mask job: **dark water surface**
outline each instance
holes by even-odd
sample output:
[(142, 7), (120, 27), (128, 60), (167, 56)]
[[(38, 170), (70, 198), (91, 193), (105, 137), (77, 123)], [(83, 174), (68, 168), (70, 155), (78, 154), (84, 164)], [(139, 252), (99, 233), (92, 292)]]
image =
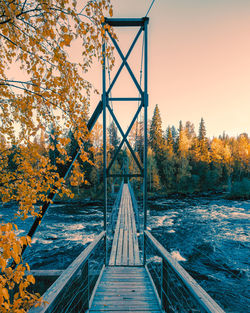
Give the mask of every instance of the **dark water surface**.
[[(214, 299), (228, 312), (248, 312), (250, 306), (249, 293), (249, 219), (250, 201), (233, 201), (229, 200), (197, 198), (191, 199), (162, 199), (149, 202), (150, 212), (148, 223), (152, 233), (189, 272)], [(44, 218), (33, 240), (32, 247), (27, 248), (24, 258), (30, 265), (32, 269), (65, 269), (95, 236), (102, 230), (103, 218), (102, 207), (95, 205), (73, 204), (54, 204)], [(0, 220), (8, 221), (13, 218), (16, 209), (9, 205), (0, 208)], [(32, 222), (32, 217), (23, 222), (16, 220), (15, 222), (19, 227), (19, 234), (23, 235), (27, 232)]]
[(164, 199), (150, 203), (151, 211), (149, 221), (151, 231), (155, 236), (164, 246), (198, 282), (227, 312), (249, 312), (250, 303), (249, 294), (249, 220), (250, 201), (235, 201), (218, 199), (214, 200), (201, 198), (195, 199), (186, 199), (182, 200)]

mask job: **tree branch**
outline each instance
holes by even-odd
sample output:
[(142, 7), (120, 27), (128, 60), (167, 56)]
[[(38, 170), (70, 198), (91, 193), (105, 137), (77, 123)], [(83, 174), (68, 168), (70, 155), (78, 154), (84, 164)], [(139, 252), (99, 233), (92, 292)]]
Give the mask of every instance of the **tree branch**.
[(27, 92), (28, 93), (35, 95), (41, 98), (46, 102), (47, 102), (53, 106), (60, 109), (63, 112), (67, 115), (69, 116), (68, 112), (62, 109), (61, 107), (50, 101), (40, 94), (23, 87), (17, 86), (13, 84), (8, 83), (6, 84), (0, 83), (0, 87), (1, 85), (8, 86), (22, 90)]

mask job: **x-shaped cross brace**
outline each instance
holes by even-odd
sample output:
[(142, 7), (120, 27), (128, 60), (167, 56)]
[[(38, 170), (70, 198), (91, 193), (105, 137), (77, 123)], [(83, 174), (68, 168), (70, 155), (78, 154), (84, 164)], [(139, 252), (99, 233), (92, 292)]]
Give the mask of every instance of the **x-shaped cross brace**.
[[(126, 55), (123, 54), (116, 41), (108, 30), (108, 33), (110, 38), (114, 45), (122, 60), (122, 63), (119, 68), (116, 74), (107, 91), (107, 95), (110, 93), (120, 74), (125, 65), (131, 77), (141, 96), (141, 101), (143, 98), (143, 92), (129, 65), (127, 61), (141, 33), (142, 33), (143, 27), (140, 28), (133, 41)], [(133, 119), (128, 128), (125, 135), (112, 109), (107, 100), (107, 107), (116, 125), (122, 136), (122, 140), (116, 151), (114, 156), (109, 165), (107, 169), (107, 174), (109, 174), (110, 170), (120, 151), (125, 141), (137, 165), (140, 170), (142, 177), (143, 175), (143, 169), (136, 155), (127, 139), (127, 137), (135, 122), (143, 106), (143, 101), (142, 101), (135, 114)]]
[(124, 66), (126, 66), (127, 69), (140, 94), (142, 96), (143, 96), (143, 92), (140, 86), (131, 69), (127, 61), (127, 60), (133, 49), (143, 29), (143, 27), (141, 27), (138, 32), (133, 41), (125, 57), (118, 45), (116, 40), (114, 39), (110, 33), (111, 32), (108, 32), (109, 36), (120, 56), (122, 60), (122, 63), (115, 76), (107, 91), (107, 93), (108, 95), (111, 91)]

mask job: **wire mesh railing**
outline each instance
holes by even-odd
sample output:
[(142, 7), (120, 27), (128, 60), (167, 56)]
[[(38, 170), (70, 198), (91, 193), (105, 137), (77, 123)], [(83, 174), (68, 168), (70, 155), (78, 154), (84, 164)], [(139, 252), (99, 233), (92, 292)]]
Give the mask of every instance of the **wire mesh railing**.
[(128, 185), (131, 197), (132, 204), (134, 211), (136, 223), (137, 232), (137, 236), (139, 245), (140, 259), (142, 262), (143, 264), (144, 244), (144, 232), (143, 234), (144, 229), (143, 224), (144, 226), (144, 219), (143, 208), (141, 204), (137, 201), (133, 187), (131, 183), (129, 182), (128, 181)]
[(109, 264), (108, 259), (110, 255), (112, 247), (113, 238), (116, 226), (120, 204), (121, 200), (123, 187), (124, 183), (122, 182), (120, 186), (119, 190), (116, 196), (116, 198), (112, 206), (109, 206), (107, 218), (107, 242), (106, 240), (107, 248), (106, 246), (107, 252), (107, 257), (106, 264)]
[(137, 201), (135, 196), (134, 191), (129, 181), (128, 182), (128, 187), (130, 192), (132, 204), (134, 211), (136, 223), (136, 227), (138, 232), (140, 232), (141, 226), (139, 213)]
[(185, 270), (167, 251), (153, 236), (149, 231), (145, 231), (145, 241), (146, 265), (153, 281), (162, 305), (163, 310), (168, 313), (214, 313), (224, 313), (222, 309), (206, 292)]
[(105, 238), (106, 232), (102, 231), (96, 238), (70, 265), (59, 277), (43, 295), (43, 300), (45, 301), (45, 305), (35, 308), (34, 306), (28, 313), (54, 313), (58, 312), (71, 313), (78, 313), (87, 311), (89, 307), (89, 302), (99, 276), (103, 268), (105, 260)]
[(115, 230), (116, 224), (118, 215), (119, 207), (121, 199), (124, 183), (122, 182), (120, 186), (119, 191), (118, 191), (116, 199), (113, 205), (112, 210), (110, 216), (110, 225), (113, 233)]

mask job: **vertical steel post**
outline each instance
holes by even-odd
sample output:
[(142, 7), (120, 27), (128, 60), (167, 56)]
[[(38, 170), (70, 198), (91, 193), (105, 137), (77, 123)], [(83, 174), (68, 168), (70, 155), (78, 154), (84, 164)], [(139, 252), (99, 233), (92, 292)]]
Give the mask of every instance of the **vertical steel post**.
[[(143, 199), (144, 221), (144, 230), (146, 230), (147, 226), (147, 152), (148, 148), (147, 135), (147, 128), (148, 120), (147, 122), (148, 116), (147, 118), (148, 100), (148, 19), (145, 19), (144, 24), (144, 95), (143, 99), (144, 109), (144, 157), (143, 161), (144, 165), (143, 186)], [(143, 257), (143, 262), (145, 265), (146, 259), (146, 249), (145, 234), (144, 234)]]
[(105, 242), (105, 263), (107, 266), (107, 155), (106, 134), (106, 106), (107, 102), (106, 85), (106, 47), (105, 38), (103, 38), (102, 53), (102, 60), (103, 62), (102, 67), (103, 65), (102, 72), (102, 86), (103, 92), (102, 96), (103, 110), (103, 171), (104, 191), (104, 230), (106, 231)]

